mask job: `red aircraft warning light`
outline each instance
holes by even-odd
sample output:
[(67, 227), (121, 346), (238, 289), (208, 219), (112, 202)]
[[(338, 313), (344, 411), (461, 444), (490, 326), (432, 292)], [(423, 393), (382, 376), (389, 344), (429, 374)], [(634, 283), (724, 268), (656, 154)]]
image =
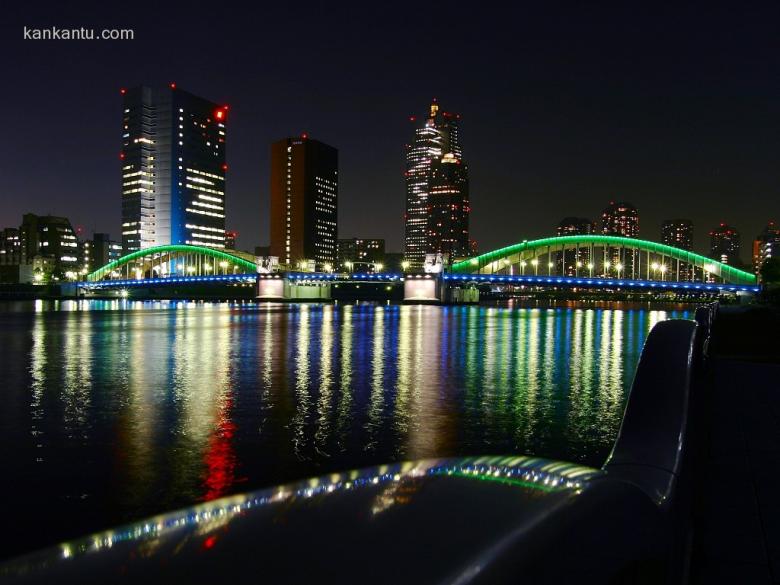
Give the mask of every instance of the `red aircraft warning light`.
[(176, 89), (176, 84), (175, 82), (171, 82), (169, 85), (171, 89)]

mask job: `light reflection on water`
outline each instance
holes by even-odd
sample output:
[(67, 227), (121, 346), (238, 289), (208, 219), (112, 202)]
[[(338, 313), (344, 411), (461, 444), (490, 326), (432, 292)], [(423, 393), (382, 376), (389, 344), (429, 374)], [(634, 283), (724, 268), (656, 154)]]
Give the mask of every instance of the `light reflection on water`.
[(0, 439), (15, 448), (2, 457), (4, 474), (16, 479), (1, 488), (6, 500), (27, 504), (33, 519), (50, 526), (45, 532), (22, 528), (8, 554), (191, 503), (326, 472), (406, 459), (478, 454), (533, 454), (599, 466), (609, 449), (620, 424), (627, 391), (646, 334), (655, 321), (690, 315), (678, 310), (582, 308), (441, 307), (385, 305), (273, 305), (112, 301), (35, 302), (0, 305), (0, 338), (5, 358), (0, 363), (4, 409), (0, 409)]

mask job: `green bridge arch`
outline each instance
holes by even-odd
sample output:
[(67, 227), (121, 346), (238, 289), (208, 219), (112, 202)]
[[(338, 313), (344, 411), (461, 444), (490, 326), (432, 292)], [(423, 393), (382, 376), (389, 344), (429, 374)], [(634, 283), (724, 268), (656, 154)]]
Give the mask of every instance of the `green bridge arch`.
[(501, 273), (526, 274), (561, 274), (574, 272), (574, 276), (618, 276), (624, 278), (659, 280), (703, 281), (708, 279), (733, 284), (755, 284), (757, 280), (755, 275), (695, 253), (656, 242), (617, 236), (593, 235), (573, 235), (545, 238), (522, 242), (494, 250), (453, 264), (450, 270), (455, 273), (468, 274), (472, 273), (491, 274)]
[[(164, 245), (147, 248), (130, 253), (97, 269), (86, 276), (86, 281), (97, 281), (121, 277), (124, 270), (129, 276), (130, 269), (140, 270), (143, 275), (156, 273), (161, 276), (166, 274), (183, 273), (178, 269), (184, 265), (185, 274), (190, 268), (193, 274), (203, 274), (207, 272), (218, 273), (222, 263), (227, 263), (231, 270), (237, 270), (243, 272), (257, 273), (257, 263), (238, 254), (208, 247), (188, 245)], [(205, 269), (209, 264), (203, 261), (204, 257), (213, 259), (215, 265), (209, 270)], [(228, 266), (222, 269), (227, 272)]]

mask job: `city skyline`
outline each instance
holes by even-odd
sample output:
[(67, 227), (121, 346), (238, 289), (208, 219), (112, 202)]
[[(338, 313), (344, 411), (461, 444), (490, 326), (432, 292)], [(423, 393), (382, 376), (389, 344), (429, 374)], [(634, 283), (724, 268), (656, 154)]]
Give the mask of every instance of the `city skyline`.
[[(0, 213), (1, 225), (15, 225), (23, 213), (64, 215), (87, 232), (107, 232), (117, 239), (120, 212), (116, 204), (119, 89), (142, 83), (158, 87), (175, 80), (184, 89), (232, 106), (226, 229), (239, 231), (239, 247), (246, 249), (269, 243), (268, 145), (281, 137), (306, 131), (339, 149), (342, 160), (339, 225), (342, 236), (384, 238), (390, 251), (402, 250), (404, 193), (403, 145), (408, 142), (408, 118), (435, 96), (463, 113), (468, 140), (472, 209), (470, 231), (482, 250), (548, 234), (564, 215), (592, 217), (611, 199), (633, 201), (642, 216), (642, 237), (659, 241), (662, 221), (670, 217), (690, 217), (698, 227), (694, 249), (706, 251), (708, 229), (725, 221), (750, 239), (777, 215), (773, 163), (780, 146), (765, 118), (776, 115), (766, 100), (774, 93), (767, 80), (774, 62), (758, 49), (770, 39), (759, 17), (711, 11), (701, 29), (718, 29), (737, 21), (744, 26), (714, 53), (719, 70), (703, 67), (696, 43), (709, 35), (688, 35), (689, 13), (667, 28), (668, 42), (652, 64), (646, 58), (658, 47), (644, 44), (664, 14), (651, 13), (634, 40), (610, 26), (614, 18), (600, 13), (587, 19), (610, 42), (627, 42), (627, 54), (600, 61), (604, 48), (597, 44), (566, 64), (574, 48), (568, 44), (557, 49), (534, 48), (541, 35), (520, 24), (530, 37), (517, 49), (542, 53), (535, 67), (520, 59), (516, 65), (508, 58), (503, 40), (481, 48), (467, 23), (454, 24), (468, 42), (450, 48), (450, 58), (462, 60), (460, 68), (427, 68), (418, 74), (407, 69), (412, 54), (431, 45), (425, 40), (376, 66), (386, 39), (409, 26), (393, 15), (382, 21), (371, 15), (364, 17), (367, 32), (351, 32), (338, 41), (329, 41), (319, 29), (324, 25), (339, 26), (335, 17), (316, 10), (300, 16), (301, 45), (292, 56), (250, 67), (242, 53), (267, 51), (279, 34), (270, 30), (267, 41), (243, 38), (228, 56), (208, 53), (200, 43), (161, 62), (139, 63), (131, 57), (140, 45), (162, 50), (183, 43), (186, 26), (167, 39), (160, 26), (130, 19), (119, 24), (136, 27), (136, 40), (106, 44), (98, 55), (80, 43), (25, 42), (16, 28), (4, 35), (16, 57), (7, 75), (14, 87), (9, 132), (22, 142), (2, 144), (6, 201)], [(12, 12), (5, 27), (28, 22), (70, 24), (65, 11), (19, 17)], [(117, 24), (117, 14), (98, 11), (81, 24)], [(65, 63), (84, 61), (78, 72), (65, 74)], [(45, 106), (54, 95), (67, 116)], [(326, 46), (322, 55), (304, 51), (318, 41)], [(551, 25), (551, 16), (540, 10), (541, 32)], [(683, 84), (672, 103), (659, 98)], [(381, 130), (364, 131), (368, 121), (381, 121)], [(717, 114), (727, 104), (733, 106), (728, 121)], [(741, 65), (754, 54), (762, 55), (750, 68)], [(566, 31), (574, 30), (574, 14), (562, 24)], [(597, 61), (606, 71), (589, 80)], [(602, 88), (596, 81), (609, 73), (611, 82)], [(352, 51), (354, 43), (366, 45), (364, 53)], [(727, 84), (712, 81), (718, 70)], [(236, 33), (248, 31), (232, 20)], [(108, 67), (118, 60), (124, 67)]]

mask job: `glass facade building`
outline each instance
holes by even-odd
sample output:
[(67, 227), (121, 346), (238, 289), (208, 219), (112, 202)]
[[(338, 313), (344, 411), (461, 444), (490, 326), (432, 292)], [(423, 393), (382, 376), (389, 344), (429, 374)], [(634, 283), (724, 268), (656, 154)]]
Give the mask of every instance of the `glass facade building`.
[(226, 125), (228, 108), (186, 92), (171, 84), (166, 88), (160, 89), (141, 86), (123, 91), (122, 150), (120, 155), (122, 172), (122, 246), (125, 253), (158, 245), (187, 244), (225, 248)]

